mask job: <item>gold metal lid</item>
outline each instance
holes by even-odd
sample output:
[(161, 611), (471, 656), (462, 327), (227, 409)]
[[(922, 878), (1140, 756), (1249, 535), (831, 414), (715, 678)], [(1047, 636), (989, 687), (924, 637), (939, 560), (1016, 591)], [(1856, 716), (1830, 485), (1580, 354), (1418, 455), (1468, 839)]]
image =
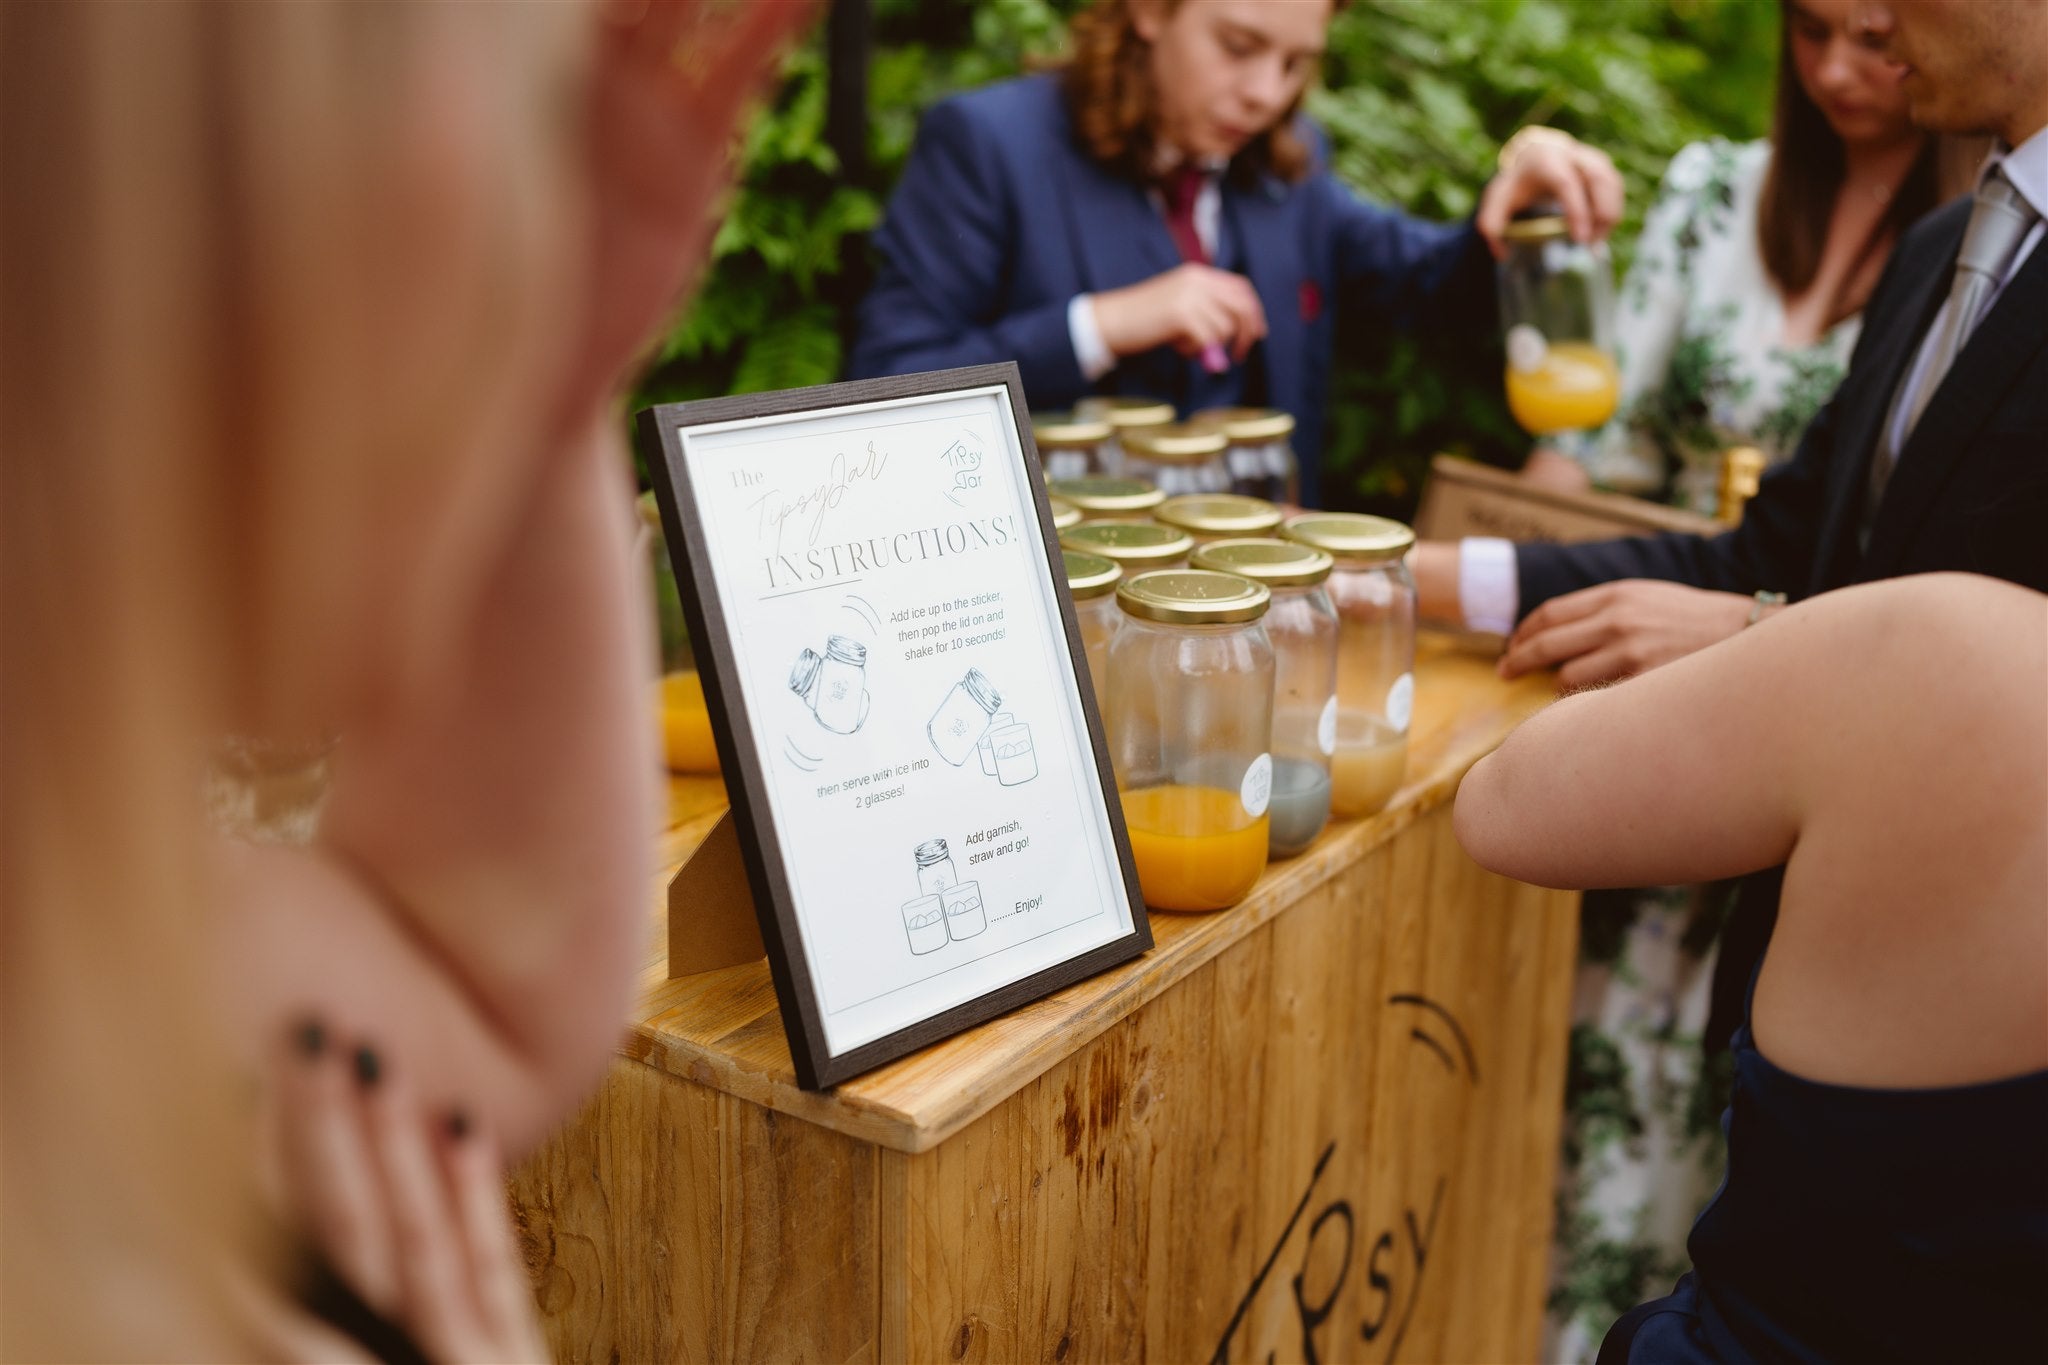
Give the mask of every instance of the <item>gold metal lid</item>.
[(1079, 523), (1084, 518), (1081, 509), (1068, 500), (1058, 497), (1048, 497), (1054, 527), (1056, 531), (1063, 530)]
[(1122, 445), (1127, 452), (1146, 456), (1158, 462), (1178, 464), (1197, 462), (1222, 454), (1229, 446), (1229, 438), (1219, 426), (1192, 423), (1167, 423), (1123, 432)]
[(1068, 587), (1072, 596), (1078, 601), (1105, 595), (1113, 591), (1122, 576), (1122, 570), (1116, 562), (1101, 555), (1062, 548)]
[(1088, 418), (1100, 418), (1120, 431), (1172, 422), (1175, 414), (1171, 404), (1156, 399), (1128, 396), (1103, 396), (1084, 399), (1077, 405), (1077, 413)]
[(1166, 499), (1150, 513), (1155, 521), (1196, 534), (1235, 536), (1256, 536), (1278, 531), (1284, 516), (1277, 506), (1263, 499), (1235, 494), (1187, 494)]
[(1237, 538), (1216, 541), (1198, 548), (1190, 559), (1194, 568), (1237, 574), (1276, 587), (1310, 586), (1325, 581), (1334, 567), (1334, 558), (1327, 552), (1308, 544), (1272, 538)]
[(1085, 521), (1060, 534), (1063, 547), (1105, 557), (1134, 572), (1185, 558), (1194, 545), (1192, 539), (1180, 530), (1150, 522), (1104, 521)]
[(1061, 449), (1090, 448), (1107, 441), (1113, 432), (1108, 421), (1093, 417), (1080, 417), (1065, 411), (1032, 413), (1031, 418), (1035, 443), (1042, 448)]
[(1286, 522), (1283, 533), (1285, 538), (1307, 544), (1326, 551), (1341, 562), (1380, 562), (1399, 558), (1415, 543), (1414, 530), (1404, 524), (1385, 518), (1363, 514), (1311, 512), (1295, 516)]
[(1240, 407), (1222, 407), (1199, 411), (1189, 419), (1191, 423), (1214, 425), (1221, 428), (1231, 442), (1241, 444), (1261, 444), (1286, 438), (1295, 430), (1296, 422), (1291, 414), (1279, 409)]
[(1545, 215), (1512, 220), (1501, 233), (1505, 239), (1512, 242), (1537, 242), (1565, 238), (1568, 233), (1566, 221), (1561, 215)]
[(1085, 516), (1111, 513), (1147, 513), (1162, 502), (1165, 495), (1147, 481), (1135, 479), (1124, 479), (1101, 476), (1087, 476), (1078, 478), (1051, 480), (1047, 485), (1050, 492), (1081, 509)]
[(1204, 625), (1252, 622), (1266, 614), (1272, 594), (1264, 585), (1234, 574), (1200, 570), (1168, 570), (1141, 573), (1122, 582), (1117, 589), (1118, 606), (1127, 614), (1146, 620), (1173, 624)]

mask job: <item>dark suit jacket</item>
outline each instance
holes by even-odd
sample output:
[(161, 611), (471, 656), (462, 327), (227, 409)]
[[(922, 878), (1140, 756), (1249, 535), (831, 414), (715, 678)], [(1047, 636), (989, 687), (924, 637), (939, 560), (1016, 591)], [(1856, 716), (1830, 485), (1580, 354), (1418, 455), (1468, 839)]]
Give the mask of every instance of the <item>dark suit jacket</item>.
[(1562, 593), (1622, 578), (1654, 578), (1737, 592), (1784, 591), (1796, 599), (1859, 582), (1932, 571), (1970, 571), (2048, 591), (2048, 244), (2038, 245), (2007, 284), (1923, 412), (1886, 487), (1866, 550), (1858, 542), (1872, 462), (1894, 392), (1948, 290), (1971, 204), (1967, 196), (1931, 213), (1903, 237), (1865, 311), (1863, 329), (1844, 383), (1811, 424), (1793, 458), (1767, 474), (1739, 529), (1711, 538), (1673, 534), (1576, 545), (1528, 545), (1517, 548), (1521, 614)]
[[(1712, 538), (1672, 534), (1568, 546), (1532, 545), (1517, 548), (1521, 614), (1564, 592), (1622, 578), (1655, 578), (1744, 593), (1767, 589), (1802, 597), (1864, 581), (1935, 571), (1973, 571), (2048, 592), (2048, 243), (2037, 244), (1977, 328), (1924, 410), (1888, 482), (1865, 549), (1859, 536), (1873, 460), (1894, 393), (1948, 291), (1971, 205), (1967, 196), (1932, 213), (1903, 237), (1868, 305), (1861, 336), (1843, 385), (1810, 426), (1793, 458), (1767, 475), (1737, 530)], [(1716, 961), (1712, 1014), (1703, 1039), (1710, 1056), (1724, 1047), (1745, 1012), (1747, 988), (1774, 926), (1782, 868), (1744, 879)]]
[[(875, 243), (879, 257), (878, 281), (861, 306), (849, 374), (865, 377), (1015, 359), (1033, 408), (1063, 408), (1089, 392), (1141, 394), (1198, 406), (1210, 381), (1195, 362), (1167, 348), (1126, 359), (1094, 386), (1084, 381), (1068, 335), (1067, 308), (1073, 296), (1139, 283), (1182, 262), (1146, 187), (1099, 164), (1076, 142), (1057, 78), (1042, 75), (1009, 81), (945, 100), (927, 112)], [(1264, 376), (1264, 401), (1296, 416), (1295, 447), (1304, 467), (1304, 498), (1314, 505), (1332, 345), (1333, 305), (1360, 309), (1394, 327), (1441, 322), (1489, 339), (1497, 328), (1491, 257), (1472, 226), (1425, 223), (1361, 201), (1328, 171), (1321, 136), (1304, 120), (1299, 126), (1317, 151), (1315, 170), (1296, 184), (1268, 176), (1248, 185), (1225, 180), (1219, 262), (1243, 270), (1259, 293), (1270, 331), (1251, 364)]]

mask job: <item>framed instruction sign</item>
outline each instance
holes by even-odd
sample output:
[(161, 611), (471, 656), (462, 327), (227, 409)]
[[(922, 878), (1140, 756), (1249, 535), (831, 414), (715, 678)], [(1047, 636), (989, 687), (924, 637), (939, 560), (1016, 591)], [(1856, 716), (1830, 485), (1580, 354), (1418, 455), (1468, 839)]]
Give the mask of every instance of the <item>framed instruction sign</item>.
[(639, 413), (639, 434), (667, 533), (795, 1067), (804, 1086), (829, 1085), (1146, 951), (1151, 940), (1014, 363), (656, 407)]

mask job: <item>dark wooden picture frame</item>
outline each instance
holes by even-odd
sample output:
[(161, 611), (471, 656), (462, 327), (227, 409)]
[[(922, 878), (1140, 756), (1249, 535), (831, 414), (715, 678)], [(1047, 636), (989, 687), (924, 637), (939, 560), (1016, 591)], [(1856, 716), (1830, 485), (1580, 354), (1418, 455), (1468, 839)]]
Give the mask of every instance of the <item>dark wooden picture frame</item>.
[[(1109, 758), (1098, 702), (1093, 692), (1072, 599), (1058, 575), (1062, 561), (1017, 367), (1008, 363), (663, 405), (637, 413), (637, 440), (654, 489), (708, 705), (755, 908), (798, 1080), (812, 1089), (830, 1086), (1147, 952), (1153, 940)], [(1018, 487), (1029, 490), (1072, 667), (1064, 678), (1076, 691), (1118, 864), (1131, 926), (1127, 932), (1055, 964), (835, 1054), (828, 1044), (820, 999), (787, 868), (789, 855), (758, 754), (746, 689), (717, 586), (718, 567), (702, 533), (703, 505), (683, 448), (683, 428), (805, 414), (906, 398), (936, 398), (1000, 385), (1006, 390), (1005, 418), (1011, 423), (1021, 464)]]

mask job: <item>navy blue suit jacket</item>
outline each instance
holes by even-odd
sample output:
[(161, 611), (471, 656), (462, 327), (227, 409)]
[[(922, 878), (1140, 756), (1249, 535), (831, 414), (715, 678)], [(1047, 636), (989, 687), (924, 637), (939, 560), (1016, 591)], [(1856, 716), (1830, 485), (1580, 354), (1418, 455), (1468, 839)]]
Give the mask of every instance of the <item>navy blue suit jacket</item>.
[[(1076, 142), (1058, 77), (1040, 74), (948, 98), (928, 111), (874, 244), (880, 257), (877, 282), (861, 308), (849, 375), (868, 377), (1014, 359), (1033, 408), (1064, 408), (1090, 392), (1144, 394), (1186, 404), (1202, 385), (1197, 363), (1168, 348), (1126, 358), (1094, 386), (1083, 379), (1068, 330), (1067, 309), (1073, 297), (1139, 283), (1182, 262), (1145, 186), (1098, 163)], [(1267, 176), (1248, 186), (1227, 177), (1222, 194), (1223, 261), (1239, 261), (1262, 301), (1270, 333), (1261, 345), (1266, 403), (1294, 414), (1306, 501), (1315, 504), (1335, 307), (1362, 308), (1391, 327), (1442, 322), (1488, 338), (1497, 327), (1491, 257), (1470, 224), (1436, 225), (1364, 203), (1329, 172), (1321, 135), (1304, 121), (1299, 126), (1316, 151), (1315, 168), (1298, 183)]]

